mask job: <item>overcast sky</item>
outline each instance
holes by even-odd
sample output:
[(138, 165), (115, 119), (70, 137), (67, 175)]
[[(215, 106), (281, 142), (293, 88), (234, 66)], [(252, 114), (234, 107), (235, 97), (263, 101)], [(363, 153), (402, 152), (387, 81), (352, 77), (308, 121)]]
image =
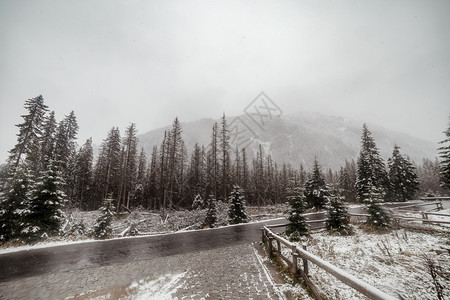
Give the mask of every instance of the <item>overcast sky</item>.
[(344, 116), (377, 124), (436, 142), (443, 139), (450, 112), (450, 1), (413, 0), (359, 1), (110, 1), (28, 1), (0, 0), (0, 161), (6, 159), (7, 151), (15, 145), (17, 129), (14, 125), (20, 123), (24, 100), (43, 94), (46, 105), (56, 112), (58, 120), (73, 109), (80, 125), (79, 144), (91, 136), (98, 145), (112, 126), (119, 126), (122, 133), (129, 122), (135, 122), (140, 133), (170, 124), (177, 114), (182, 121), (190, 121), (205, 117), (219, 118), (224, 111), (228, 116), (238, 115), (262, 90), (286, 112), (317, 111), (326, 114)]

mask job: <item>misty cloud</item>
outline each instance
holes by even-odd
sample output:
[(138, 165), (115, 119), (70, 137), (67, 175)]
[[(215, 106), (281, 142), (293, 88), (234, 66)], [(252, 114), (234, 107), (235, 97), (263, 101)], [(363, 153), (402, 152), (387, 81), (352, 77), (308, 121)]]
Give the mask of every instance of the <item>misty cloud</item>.
[(1, 159), (6, 158), (6, 152), (15, 144), (16, 124), (21, 122), (22, 106), (26, 99), (42, 94), (50, 108), (56, 111), (59, 120), (74, 109), (80, 125), (80, 143), (91, 135), (98, 144), (114, 124), (123, 130), (129, 122), (136, 122), (139, 133), (169, 124), (177, 114), (183, 122), (206, 117), (218, 118), (224, 112), (229, 116), (241, 114), (243, 110), (261, 91), (265, 91), (284, 111), (320, 111), (326, 114), (342, 115), (378, 124), (436, 142), (444, 137), (441, 133), (447, 126), (450, 103), (450, 20), (450, 2), (446, 1), (244, 1), (69, 1), (2, 1), (0, 5), (0, 105)]

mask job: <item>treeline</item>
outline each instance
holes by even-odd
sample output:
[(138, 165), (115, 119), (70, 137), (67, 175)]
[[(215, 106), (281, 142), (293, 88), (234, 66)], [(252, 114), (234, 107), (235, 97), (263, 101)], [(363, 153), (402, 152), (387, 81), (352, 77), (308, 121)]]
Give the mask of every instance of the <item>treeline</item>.
[(400, 201), (413, 198), (418, 188), (418, 178), (423, 192), (440, 192), (438, 163), (427, 160), (418, 169), (405, 155), (401, 155), (398, 146), (394, 148), (393, 153), (386, 166), (378, 153), (375, 142), (368, 129), (364, 124), (360, 154), (357, 161), (345, 161), (339, 171), (327, 170), (323, 172), (316, 160), (314, 170), (305, 170), (302, 165), (295, 167), (288, 163), (278, 164), (259, 146), (254, 159), (248, 162), (246, 149), (233, 148), (230, 144), (230, 136), (225, 116), (211, 128), (211, 139), (208, 145), (196, 145), (188, 151), (182, 137), (182, 128), (178, 118), (174, 119), (171, 129), (166, 131), (159, 146), (154, 146), (148, 158), (143, 149), (138, 149), (137, 129), (133, 123), (128, 126), (122, 136), (118, 127), (111, 128), (100, 147), (98, 158), (93, 157), (92, 139), (88, 139), (78, 150), (75, 142), (78, 130), (75, 114), (71, 113), (58, 123), (53, 112), (49, 113), (42, 96), (27, 100), (25, 106), (28, 114), (23, 116), (24, 122), (19, 125), (18, 142), (12, 150), (1, 176), (4, 188), (18, 180), (19, 173), (26, 177), (29, 184), (27, 189), (29, 196), (52, 164), (61, 178), (61, 188), (69, 205), (86, 210), (98, 209), (106, 198), (114, 199), (116, 208), (120, 210), (141, 207), (149, 209), (167, 209), (190, 208), (194, 199), (198, 194), (203, 200), (213, 195), (215, 199), (226, 201), (233, 185), (241, 186), (249, 205), (266, 205), (286, 202), (287, 191), (296, 188), (315, 190), (324, 183), (330, 189), (338, 190), (348, 202), (359, 202), (369, 182), (381, 190), (385, 200)]

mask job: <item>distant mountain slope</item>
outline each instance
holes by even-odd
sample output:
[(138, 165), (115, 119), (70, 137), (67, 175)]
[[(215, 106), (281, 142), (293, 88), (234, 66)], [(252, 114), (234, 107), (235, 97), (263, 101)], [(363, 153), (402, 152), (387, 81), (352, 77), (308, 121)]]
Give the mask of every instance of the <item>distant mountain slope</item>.
[[(337, 169), (344, 164), (345, 159), (349, 160), (357, 158), (360, 147), (360, 140), (362, 129), (362, 122), (339, 117), (320, 115), (322, 114), (300, 113), (275, 118), (261, 129), (256, 126), (247, 116), (239, 116), (240, 120), (251, 128), (256, 136), (250, 135), (251, 141), (246, 148), (250, 161), (254, 156), (260, 143), (263, 146), (265, 153), (269, 153), (280, 166), (283, 162), (288, 162), (295, 166), (302, 164), (307, 168), (311, 168), (315, 155), (324, 168)], [(381, 154), (386, 159), (390, 157), (395, 143), (401, 147), (401, 152), (410, 156), (414, 161), (419, 162), (424, 158), (434, 159), (437, 153), (435, 144), (431, 142), (402, 133), (394, 131), (369, 123), (368, 125), (374, 137)], [(182, 123), (183, 132), (182, 136), (190, 153), (195, 143), (207, 146), (210, 141), (212, 127), (215, 121), (220, 122), (220, 120), (206, 118), (194, 122)], [(149, 156), (154, 145), (159, 147), (165, 131), (171, 128), (168, 126), (139, 135), (140, 143)], [(228, 118), (228, 123), (233, 123), (234, 118)]]

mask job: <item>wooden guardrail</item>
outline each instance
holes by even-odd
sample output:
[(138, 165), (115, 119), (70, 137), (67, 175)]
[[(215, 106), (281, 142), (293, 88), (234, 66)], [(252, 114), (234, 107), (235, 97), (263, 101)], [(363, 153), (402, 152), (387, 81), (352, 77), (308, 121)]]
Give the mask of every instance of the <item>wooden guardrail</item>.
[(435, 201), (437, 202), (423, 203), (418, 203), (404, 206), (398, 207), (398, 209), (413, 208), (424, 206), (432, 205), (436, 205), (436, 209), (443, 209), (443, 206), (441, 201)]
[(450, 200), (450, 197), (421, 197), (420, 200), (426, 201), (433, 200)]
[[(368, 284), (354, 276), (342, 270), (307, 251), (304, 243), (303, 248), (299, 248), (296, 244), (292, 243), (286, 239), (274, 233), (265, 225), (262, 229), (262, 238), (263, 242), (268, 242), (270, 254), (276, 252), (287, 264), (288, 266), (292, 268), (292, 272), (297, 275), (300, 274), (308, 280), (308, 261), (316, 265), (338, 279), (371, 299), (382, 300), (392, 300), (396, 298)], [(283, 256), (281, 249), (281, 244), (291, 250), (291, 256), (290, 258)], [(303, 270), (298, 269), (298, 258), (301, 257), (303, 264)], [(275, 250), (272, 242), (275, 240), (277, 244), (277, 248)], [(312, 292), (316, 295), (316, 291)]]

